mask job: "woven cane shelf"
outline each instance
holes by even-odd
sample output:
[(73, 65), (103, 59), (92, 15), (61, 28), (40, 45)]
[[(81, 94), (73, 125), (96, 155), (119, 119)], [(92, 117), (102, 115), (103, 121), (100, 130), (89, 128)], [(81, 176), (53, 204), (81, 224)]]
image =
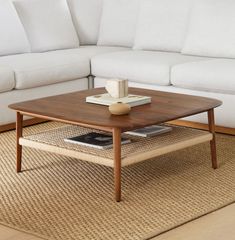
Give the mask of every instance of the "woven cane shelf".
[[(122, 159), (121, 157), (122, 167), (137, 163), (151, 158), (188, 147), (201, 143), (209, 141), (212, 139), (212, 134), (206, 131), (198, 130), (182, 127), (177, 127), (173, 126), (173, 131), (157, 136), (149, 138), (136, 137), (128, 135), (127, 136), (133, 141), (129, 144), (122, 145)], [(95, 130), (71, 125), (65, 125), (65, 126), (36, 134), (20, 138), (20, 145), (46, 151), (95, 163), (111, 167), (114, 167), (113, 154), (113, 149), (102, 150), (98, 149), (65, 142), (64, 138), (80, 135), (94, 131)]]

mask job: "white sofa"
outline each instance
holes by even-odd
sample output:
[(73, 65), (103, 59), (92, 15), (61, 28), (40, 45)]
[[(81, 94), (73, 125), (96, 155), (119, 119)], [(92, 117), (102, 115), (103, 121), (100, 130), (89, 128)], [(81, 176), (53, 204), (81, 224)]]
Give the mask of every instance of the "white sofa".
[[(8, 124), (15, 121), (15, 113), (6, 106), (14, 102), (86, 89), (93, 78), (95, 87), (104, 86), (106, 80), (110, 78), (124, 78), (129, 80), (131, 86), (217, 98), (223, 101), (223, 106), (216, 110), (216, 125), (235, 128), (235, 115), (233, 109), (235, 102), (235, 18), (234, 14), (235, 4), (234, 0), (88, 0), (45, 0), (0, 0), (0, 125)], [(200, 114), (186, 119), (198, 122), (207, 123), (206, 114)]]

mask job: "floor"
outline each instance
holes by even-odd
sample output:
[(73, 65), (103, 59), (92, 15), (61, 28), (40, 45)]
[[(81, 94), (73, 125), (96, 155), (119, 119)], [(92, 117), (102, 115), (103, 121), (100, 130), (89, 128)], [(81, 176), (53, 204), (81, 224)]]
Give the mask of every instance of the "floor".
[(42, 238), (39, 238), (33, 235), (29, 234), (19, 231), (13, 229), (2, 225), (0, 225), (0, 240), (42, 240)]
[(217, 211), (200, 218), (168, 232), (152, 239), (157, 240), (222, 240), (220, 239), (229, 240), (235, 240), (235, 204), (233, 204), (228, 206)]
[[(231, 204), (231, 205), (212, 213), (202, 217), (194, 221), (188, 223), (152, 239), (153, 240), (214, 240), (219, 240), (223, 239), (230, 240), (235, 240), (235, 204)], [(13, 229), (2, 225), (0, 225), (0, 240), (41, 240), (43, 239), (32, 235), (19, 231)]]

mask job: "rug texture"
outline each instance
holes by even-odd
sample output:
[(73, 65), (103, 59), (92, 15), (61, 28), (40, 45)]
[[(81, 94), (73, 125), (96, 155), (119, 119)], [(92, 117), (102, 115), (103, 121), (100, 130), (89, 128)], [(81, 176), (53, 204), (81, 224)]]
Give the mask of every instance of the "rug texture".
[[(172, 153), (122, 169), (122, 202), (116, 203), (113, 198), (113, 172), (111, 168), (74, 159), (27, 148), (23, 148), (23, 172), (18, 175), (15, 171), (15, 131), (0, 133), (0, 221), (4, 224), (45, 236), (45, 238), (59, 240), (71, 240), (90, 239), (115, 240), (120, 239), (131, 240), (148, 239), (170, 229), (227, 205), (235, 201), (235, 137), (226, 135), (217, 135), (219, 169), (215, 170), (211, 169), (210, 151), (209, 142)], [(27, 134), (63, 126), (53, 122), (37, 125), (23, 130)]]

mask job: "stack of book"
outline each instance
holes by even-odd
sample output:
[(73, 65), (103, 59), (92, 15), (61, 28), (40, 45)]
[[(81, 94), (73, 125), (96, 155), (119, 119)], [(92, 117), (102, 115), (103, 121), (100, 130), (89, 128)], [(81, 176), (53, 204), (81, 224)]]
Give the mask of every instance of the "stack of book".
[(128, 104), (132, 107), (146, 104), (151, 103), (151, 97), (145, 96), (136, 95), (130, 94), (126, 97), (120, 98), (114, 98), (109, 95), (111, 94), (106, 93), (104, 94), (103, 94), (91, 96), (86, 97), (86, 102), (88, 103), (92, 103), (97, 104), (104, 105), (108, 106), (115, 103), (120, 102)]
[[(64, 139), (65, 142), (71, 143), (92, 147), (99, 149), (108, 149), (113, 147), (113, 139), (111, 135), (109, 135), (101, 133), (92, 132), (90, 133), (73, 137)], [(151, 137), (168, 132), (172, 130), (172, 128), (168, 126), (154, 125), (142, 128), (133, 131), (125, 132), (125, 134), (143, 137)], [(121, 144), (124, 144), (131, 143), (131, 140), (126, 137), (122, 138), (121, 139)]]

